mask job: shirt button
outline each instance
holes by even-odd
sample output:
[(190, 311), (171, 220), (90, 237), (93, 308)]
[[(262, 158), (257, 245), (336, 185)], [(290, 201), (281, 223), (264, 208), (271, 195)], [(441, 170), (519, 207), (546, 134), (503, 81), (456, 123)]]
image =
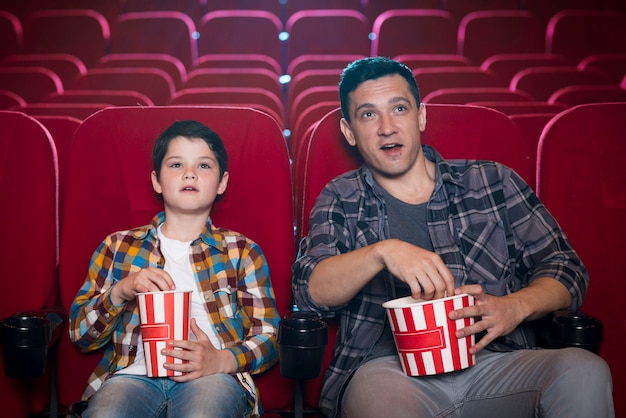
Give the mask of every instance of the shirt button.
[(204, 299), (207, 301), (209, 301), (211, 298), (210, 293), (209, 295), (208, 293), (204, 295)]
[(106, 312), (108, 313), (105, 313), (104, 317), (105, 315), (105, 318), (109, 318), (110, 317), (110, 313)]
[(202, 267), (200, 266), (196, 266), (196, 270), (199, 271), (200, 271)]
[(133, 345), (131, 345), (128, 347), (129, 351), (133, 351), (135, 350), (135, 346)]

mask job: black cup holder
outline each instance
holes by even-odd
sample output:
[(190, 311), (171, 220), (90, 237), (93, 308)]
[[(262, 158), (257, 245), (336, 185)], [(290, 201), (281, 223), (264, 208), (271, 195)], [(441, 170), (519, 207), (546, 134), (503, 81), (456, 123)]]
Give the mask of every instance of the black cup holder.
[(601, 343), (603, 342), (603, 324), (601, 320), (588, 315), (581, 311), (577, 310), (561, 310), (553, 313), (543, 321), (541, 323), (543, 329), (540, 334), (544, 346), (548, 348), (554, 348), (577, 347), (585, 349), (599, 355)]
[(293, 379), (312, 379), (319, 375), (326, 345), (328, 341), (328, 329), (326, 323), (313, 314), (296, 313), (280, 321), (277, 340), (279, 345), (280, 372), (285, 377)]
[(2, 320), (0, 328), (0, 339), (2, 347), (2, 355), (5, 374), (10, 377), (19, 378), (31, 378), (43, 375), (45, 368), (49, 342), (51, 337), (49, 321), (45, 317), (16, 314)]

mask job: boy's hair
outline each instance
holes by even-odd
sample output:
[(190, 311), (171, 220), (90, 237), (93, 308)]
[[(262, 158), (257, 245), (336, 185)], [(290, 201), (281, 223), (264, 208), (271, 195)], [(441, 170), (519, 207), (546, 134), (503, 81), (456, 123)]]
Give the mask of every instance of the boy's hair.
[(355, 90), (359, 85), (366, 81), (397, 74), (401, 76), (406, 80), (419, 108), (421, 102), (419, 90), (415, 79), (410, 68), (400, 62), (384, 57), (367, 57), (355, 61), (351, 63), (343, 70), (339, 84), (340, 105), (343, 118), (350, 123), (349, 105), (350, 107), (349, 94)]
[(184, 120), (175, 122), (159, 135), (154, 143), (153, 152), (153, 166), (158, 181), (160, 178), (161, 165), (169, 147), (170, 142), (177, 137), (184, 137), (190, 139), (199, 139), (205, 142), (214, 153), (219, 165), (220, 173), (220, 179), (228, 168), (228, 156), (223, 142), (219, 135), (209, 128), (201, 123), (193, 120)]

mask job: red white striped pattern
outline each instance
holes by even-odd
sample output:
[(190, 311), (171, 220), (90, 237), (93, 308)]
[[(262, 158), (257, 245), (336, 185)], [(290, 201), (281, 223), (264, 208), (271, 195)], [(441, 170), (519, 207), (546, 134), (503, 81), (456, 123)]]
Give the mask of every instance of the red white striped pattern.
[(417, 376), (438, 374), (462, 369), (472, 366), (475, 362), (475, 357), (469, 354), (469, 349), (474, 343), (475, 339), (474, 335), (459, 339), (455, 335), (456, 330), (466, 327), (474, 323), (474, 318), (466, 318), (454, 321), (448, 319), (448, 312), (475, 304), (473, 296), (467, 295), (458, 295), (451, 297), (429, 301), (416, 302), (411, 296), (390, 301), (383, 304), (387, 311), (403, 369), (407, 375)]
[(165, 362), (182, 364), (184, 361), (160, 354), (161, 350), (165, 348), (168, 341), (175, 340), (187, 340), (189, 336), (189, 329), (191, 298), (191, 291), (167, 291), (163, 292), (153, 292), (138, 294), (137, 299), (139, 308), (142, 338), (147, 372), (147, 376), (153, 377), (179, 376), (183, 373), (162, 368)]

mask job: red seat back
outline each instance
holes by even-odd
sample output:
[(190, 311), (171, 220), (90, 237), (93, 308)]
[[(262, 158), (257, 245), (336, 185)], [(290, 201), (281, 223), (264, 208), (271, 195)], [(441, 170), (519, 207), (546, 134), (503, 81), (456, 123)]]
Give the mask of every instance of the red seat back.
[(604, 340), (599, 353), (608, 363), (612, 372), (616, 416), (624, 416), (626, 412), (626, 399), (618, 394), (626, 393), (626, 358), (623, 354), (623, 348), (626, 344), (626, 316), (624, 312), (622, 296), (624, 288), (622, 265), (623, 256), (623, 238), (626, 233), (626, 173), (623, 169), (623, 163), (626, 156), (626, 103), (594, 104), (576, 106), (556, 116), (544, 129), (539, 143), (537, 180), (539, 196), (560, 224), (589, 271), (590, 281), (587, 297), (582, 307), (585, 312), (602, 320), (604, 327)]
[[(2, 267), (2, 290), (0, 298), (0, 320), (20, 311), (38, 310), (51, 305), (56, 299), (56, 272), (58, 264), (57, 177), (57, 158), (54, 144), (48, 131), (33, 118), (18, 112), (0, 111), (0, 195), (2, 199), (0, 215), (5, 222), (2, 228), (3, 245), (0, 254), (0, 263)], [(42, 413), (47, 400), (49, 387), (46, 379), (37, 379), (33, 382), (7, 377), (4, 373), (4, 364), (0, 361), (0, 391), (3, 397), (2, 415), (16, 417), (27, 417), (29, 412)], [(38, 400), (44, 404), (33, 405)]]
[[(136, 108), (109, 108), (94, 115), (82, 123), (74, 136), (69, 164), (70, 173), (66, 189), (60, 259), (60, 288), (64, 306), (69, 307), (85, 278), (91, 254), (103, 239), (111, 232), (145, 224), (163, 207), (152, 189), (150, 180), (152, 146), (155, 138), (175, 120), (192, 119), (205, 123), (222, 137), (229, 153), (230, 180), (228, 190), (215, 206), (212, 215), (215, 224), (241, 232), (258, 243), (264, 251), (269, 264), (279, 312), (284, 315), (291, 300), (291, 267), (294, 257), (293, 214), (289, 160), (285, 142), (277, 123), (266, 115), (251, 109), (234, 108), (172, 106)], [(82, 355), (65, 338), (59, 349), (58, 389), (61, 406), (79, 400), (89, 375), (101, 357), (101, 353)], [(274, 368), (257, 378), (265, 409), (290, 408), (293, 397), (292, 383), (281, 377), (278, 368)], [(94, 198), (85, 199), (85, 189), (94, 191)]]
[(509, 86), (511, 90), (521, 90), (530, 94), (537, 100), (547, 100), (554, 92), (563, 87), (574, 85), (592, 85), (609, 84), (610, 82), (605, 73), (596, 69), (579, 70), (573, 66), (556, 66), (554, 67), (533, 67), (522, 70), (515, 75), (512, 79)]

